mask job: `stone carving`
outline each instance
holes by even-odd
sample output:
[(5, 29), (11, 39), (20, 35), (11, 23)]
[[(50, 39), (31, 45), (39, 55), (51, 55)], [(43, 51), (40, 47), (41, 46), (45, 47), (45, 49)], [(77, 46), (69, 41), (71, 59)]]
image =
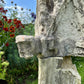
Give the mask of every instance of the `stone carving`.
[(18, 43), (20, 44), (17, 44), (19, 51), (20, 57), (29, 58), (33, 56), (34, 55), (40, 54), (42, 49), (41, 50), (41, 45), (40, 47), (41, 43), (39, 37), (34, 38), (33, 36), (21, 35), (19, 36), (17, 36), (16, 39), (17, 39), (16, 43), (20, 42)]
[(16, 42), (18, 46), (20, 56), (22, 57), (29, 58), (33, 56), (33, 55), (37, 55), (39, 62), (39, 75), (38, 80), (39, 80), (38, 84), (81, 84), (81, 78), (77, 71), (75, 66), (72, 64), (70, 56), (77, 56), (84, 57), (84, 19), (84, 0), (37, 0), (37, 14), (35, 24), (35, 37), (33, 36), (29, 36), (21, 35), (16, 37)]
[[(68, 50), (66, 51), (66, 48), (65, 47), (69, 45), (65, 45), (69, 43), (64, 44), (64, 45), (63, 49), (60, 49), (61, 46), (59, 45), (61, 45), (65, 42), (63, 41), (70, 40), (74, 41), (74, 43), (75, 43), (80, 40), (81, 37), (84, 37), (84, 14), (83, 16), (84, 6), (83, 8), (84, 4), (84, 1), (82, 0), (38, 0), (37, 3), (38, 3), (37, 10), (37, 17), (35, 27), (36, 25), (35, 30), (35, 36), (53, 36), (57, 42), (55, 43), (59, 43), (54, 45), (58, 45), (59, 52), (64, 51), (65, 53), (65, 55), (60, 53), (58, 54), (61, 56), (67, 56), (71, 54), (72, 55), (74, 54), (72, 53), (76, 53), (72, 51), (72, 52), (67, 53), (67, 51), (70, 51)], [(77, 46), (75, 44), (72, 45), (75, 45), (74, 48), (74, 50)], [(77, 54), (76, 54), (77, 56), (79, 55)]]
[(24, 57), (28, 58), (32, 57), (34, 55), (39, 55), (40, 54), (42, 59), (42, 57), (49, 57), (53, 56), (55, 52), (53, 51), (55, 51), (54, 38), (52, 37), (37, 37), (22, 35), (20, 35), (16, 37), (16, 43), (19, 43), (17, 44), (18, 46), (20, 57), (22, 57), (26, 58)]

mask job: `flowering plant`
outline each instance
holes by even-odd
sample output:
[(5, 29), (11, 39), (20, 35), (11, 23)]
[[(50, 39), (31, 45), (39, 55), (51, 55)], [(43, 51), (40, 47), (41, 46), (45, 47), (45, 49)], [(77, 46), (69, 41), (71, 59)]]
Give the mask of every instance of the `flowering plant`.
[(24, 28), (23, 23), (22, 25), (21, 21), (16, 18), (12, 19), (8, 19), (5, 14), (6, 14), (7, 10), (3, 10), (5, 9), (2, 7), (0, 7), (0, 47), (4, 47), (4, 45), (7, 46), (9, 46), (9, 43), (7, 43), (17, 35), (17, 33), (22, 29), (20, 28)]
[(33, 11), (31, 14), (32, 20), (33, 18), (32, 22), (35, 22), (36, 16), (36, 15)]
[(7, 67), (9, 64), (9, 62), (7, 61), (3, 61), (2, 59), (2, 55), (5, 53), (2, 51), (0, 51), (0, 79), (1, 79), (5, 80), (6, 72), (7, 71)]

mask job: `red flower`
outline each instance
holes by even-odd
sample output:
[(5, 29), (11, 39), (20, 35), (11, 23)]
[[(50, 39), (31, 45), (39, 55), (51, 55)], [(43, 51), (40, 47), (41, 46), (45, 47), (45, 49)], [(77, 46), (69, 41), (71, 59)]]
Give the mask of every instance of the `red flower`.
[(11, 25), (9, 31), (11, 32), (15, 32), (15, 27)]
[(0, 9), (0, 12), (3, 12), (4, 8), (2, 6)]
[(13, 18), (14, 24), (17, 24), (17, 19), (15, 18), (14, 20)]
[(7, 23), (11, 23), (13, 21), (10, 19), (8, 19)]
[(5, 21), (7, 21), (7, 18), (5, 18)]
[(6, 46), (8, 47), (9, 45), (8, 41), (5, 45)]
[(8, 28), (6, 27), (4, 28), (3, 29), (3, 30), (8, 31)]
[(14, 23), (14, 24), (18, 25), (16, 24), (20, 25), (21, 23), (21, 21), (16, 19), (17, 18), (13, 19)]
[(7, 21), (7, 17), (5, 16), (3, 16), (4, 20)]
[(14, 28), (13, 24), (12, 26), (11, 24), (10, 28)]
[(17, 21), (17, 18), (16, 18), (14, 19), (13, 20), (13, 21)]
[(24, 28), (24, 27), (21, 23), (22, 28)]
[(16, 28), (19, 28), (20, 27), (18, 23), (16, 26)]
[(3, 12), (4, 13), (6, 14), (6, 11), (4, 9)]
[(1, 13), (5, 13), (6, 15), (7, 10), (4, 10), (3, 6), (2, 8), (1, 6), (0, 11)]
[(3, 16), (3, 18), (8, 18), (5, 16)]
[(18, 22), (16, 23), (21, 24), (21, 21), (19, 20), (16, 21)]
[(14, 37), (16, 35), (14, 34), (10, 34), (10, 37)]
[(3, 6), (2, 8), (1, 6), (0, 10), (4, 10)]
[(4, 10), (7, 12), (9, 10)]
[(21, 22), (22, 21), (18, 20), (16, 19), (17, 18), (13, 19), (14, 23), (16, 26), (16, 28), (22, 28), (20, 27), (24, 28), (24, 27)]
[(13, 21), (15, 22), (13, 23), (17, 25), (18, 24), (17, 21)]
[(8, 31), (12, 32), (15, 32), (15, 29), (11, 29)]

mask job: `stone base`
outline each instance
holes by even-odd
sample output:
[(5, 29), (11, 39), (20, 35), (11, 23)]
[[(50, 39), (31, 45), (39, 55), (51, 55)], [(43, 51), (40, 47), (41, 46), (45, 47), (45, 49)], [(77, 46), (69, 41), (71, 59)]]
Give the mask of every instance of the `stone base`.
[(71, 58), (69, 57), (63, 57), (65, 58), (59, 57), (49, 57), (51, 58), (46, 58), (42, 59), (38, 58), (39, 60), (39, 71), (38, 84), (81, 84), (81, 78), (79, 74), (76, 69), (75, 65), (73, 64), (72, 63)]

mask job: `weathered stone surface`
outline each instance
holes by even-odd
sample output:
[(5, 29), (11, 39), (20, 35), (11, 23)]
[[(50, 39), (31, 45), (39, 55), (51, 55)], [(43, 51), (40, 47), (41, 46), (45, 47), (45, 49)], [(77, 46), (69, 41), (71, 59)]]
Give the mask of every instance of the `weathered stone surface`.
[(41, 43), (39, 37), (36, 37), (24, 35), (20, 35), (16, 37), (16, 41), (18, 48), (20, 56), (20, 57), (29, 58), (33, 56), (33, 55), (37, 55), (37, 54), (41, 53), (41, 49), (42, 51), (41, 47)]
[(41, 58), (46, 57), (50, 57), (54, 55), (55, 53), (54, 54), (55, 50), (55, 46), (54, 43), (55, 45), (54, 41), (55, 42), (53, 37), (37, 37), (24, 35), (20, 35), (16, 37), (16, 41), (18, 48), (20, 56), (21, 57), (28, 58), (29, 57), (33, 57), (31, 56), (40, 54), (41, 56)]
[[(56, 41), (57, 41), (55, 45), (58, 45), (58, 52), (59, 52), (57, 56), (64, 56), (73, 55), (78, 56), (78, 54), (75, 55), (76, 51), (71, 48), (73, 47), (75, 49), (77, 46), (74, 44), (78, 41), (84, 36), (84, 1), (82, 0), (37, 0), (37, 15), (35, 30), (35, 35), (38, 36), (54, 36)], [(61, 52), (62, 50), (63, 52), (63, 53)], [(72, 45), (71, 43), (72, 40)], [(67, 45), (70, 44), (69, 46)], [(67, 51), (66, 49), (67, 46)], [(82, 56), (81, 54), (80, 56)]]
[(59, 57), (51, 57), (49, 58), (45, 59), (47, 58), (41, 59), (39, 57), (39, 71), (38, 84), (81, 84), (81, 78), (76, 69), (75, 65), (73, 65), (70, 57), (63, 57), (65, 58)]
[(76, 43), (76, 48), (74, 50), (75, 53), (74, 54), (75, 56), (79, 55), (78, 56), (84, 57), (84, 38), (82, 38), (77, 42)]
[(54, 56), (55, 52), (54, 54), (55, 50), (55, 43), (53, 42), (55, 42), (53, 37), (43, 37), (41, 38), (42, 50), (42, 56), (45, 57), (49, 57)]

